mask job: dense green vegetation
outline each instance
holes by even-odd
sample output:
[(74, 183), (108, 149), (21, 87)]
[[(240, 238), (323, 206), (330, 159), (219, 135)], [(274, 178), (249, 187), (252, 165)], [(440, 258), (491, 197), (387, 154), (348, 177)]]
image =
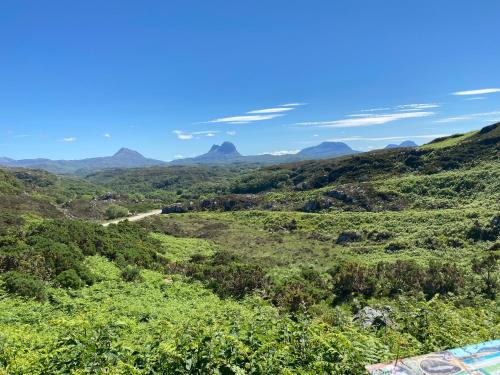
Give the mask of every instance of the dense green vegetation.
[[(490, 126), (475, 133), (439, 140), (423, 148), (386, 150), (329, 160), (311, 161), (262, 168), (226, 167), (158, 167), (121, 171), (103, 171), (80, 180), (29, 170), (0, 170), (0, 343), (0, 374), (319, 374), (363, 374), (366, 364), (455, 347), (500, 337), (500, 193), (499, 126)], [(89, 220), (124, 216), (127, 211), (141, 210), (176, 203), (173, 213), (130, 223), (126, 221), (105, 227)]]
[(239, 175), (242, 171), (257, 168), (250, 165), (229, 165), (225, 166), (163, 166), (128, 170), (112, 169), (87, 175), (86, 180), (96, 184), (105, 186), (113, 191), (127, 194), (133, 192), (141, 194), (144, 199), (165, 203), (171, 203), (180, 200), (201, 199), (205, 197), (227, 192), (229, 188), (230, 181)]
[(66, 217), (99, 220), (126, 216), (128, 212), (140, 212), (161, 206), (161, 201), (153, 199), (146, 199), (143, 195), (132, 190), (127, 193), (118, 193), (106, 186), (93, 183), (75, 177), (57, 176), (41, 170), (19, 169), (0, 169), (0, 208), (4, 213), (9, 212), (16, 215), (33, 214), (48, 218)]

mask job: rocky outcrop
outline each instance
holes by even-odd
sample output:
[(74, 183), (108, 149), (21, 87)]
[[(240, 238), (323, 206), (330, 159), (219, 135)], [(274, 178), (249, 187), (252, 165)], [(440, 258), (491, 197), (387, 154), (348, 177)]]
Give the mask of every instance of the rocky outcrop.
[(362, 309), (354, 316), (354, 320), (365, 328), (373, 327), (378, 328), (394, 325), (390, 318), (391, 312), (390, 308), (388, 307), (381, 309), (375, 309), (371, 307), (367, 306)]
[(183, 203), (176, 203), (174, 204), (168, 205), (167, 207), (163, 208), (162, 213), (163, 214), (170, 214), (174, 213), (178, 214), (181, 213), (185, 213), (193, 209), (191, 205), (187, 205)]

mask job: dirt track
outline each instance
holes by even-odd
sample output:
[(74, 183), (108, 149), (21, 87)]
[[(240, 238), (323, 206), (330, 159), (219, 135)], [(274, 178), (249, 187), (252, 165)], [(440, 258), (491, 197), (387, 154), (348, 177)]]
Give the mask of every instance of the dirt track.
[(157, 215), (161, 214), (162, 209), (156, 209), (158, 210), (154, 210), (146, 212), (131, 216), (121, 218), (107, 221), (101, 224), (104, 226), (107, 226), (111, 224), (115, 224), (125, 220), (132, 221), (137, 221), (145, 218), (150, 216)]

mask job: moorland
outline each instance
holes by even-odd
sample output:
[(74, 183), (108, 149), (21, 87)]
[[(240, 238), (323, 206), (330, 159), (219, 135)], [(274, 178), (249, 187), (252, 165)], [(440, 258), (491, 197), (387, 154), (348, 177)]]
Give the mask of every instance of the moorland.
[[(438, 139), (419, 147), (393, 148), (332, 158), (267, 165), (250, 164), (156, 165), (125, 169), (115, 168), (91, 171), (79, 176), (57, 175), (43, 170), (14, 167), (0, 169), (0, 374), (363, 374), (368, 364), (470, 344), (500, 337), (500, 123), (470, 133)], [(103, 221), (160, 208), (164, 213), (133, 222), (124, 221), (104, 227)]]

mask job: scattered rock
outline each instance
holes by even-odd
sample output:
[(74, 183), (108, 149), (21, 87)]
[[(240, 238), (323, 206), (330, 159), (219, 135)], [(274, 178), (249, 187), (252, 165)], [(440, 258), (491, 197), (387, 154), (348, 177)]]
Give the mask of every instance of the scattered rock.
[(319, 212), (325, 209), (327, 209), (333, 206), (333, 201), (329, 199), (323, 199), (319, 198), (321, 199), (316, 199), (307, 201), (304, 205), (299, 211), (311, 213)]
[(354, 320), (360, 324), (365, 328), (376, 327), (374, 328), (379, 328), (393, 325), (393, 324), (390, 318), (391, 313), (390, 306), (382, 309), (375, 309), (371, 307), (367, 306), (362, 309), (354, 316)]
[(226, 211), (245, 210), (253, 208), (257, 205), (257, 196), (249, 194), (245, 195), (233, 195), (221, 196), (216, 199), (206, 199), (201, 201), (199, 205), (201, 209), (206, 210), (217, 210)]
[(304, 191), (309, 189), (310, 187), (310, 185), (306, 182), (299, 182), (295, 187), (296, 190), (300, 191)]
[(116, 200), (120, 199), (120, 195), (115, 193), (109, 192), (107, 192), (99, 197), (100, 200), (104, 200), (108, 201), (111, 200)]

